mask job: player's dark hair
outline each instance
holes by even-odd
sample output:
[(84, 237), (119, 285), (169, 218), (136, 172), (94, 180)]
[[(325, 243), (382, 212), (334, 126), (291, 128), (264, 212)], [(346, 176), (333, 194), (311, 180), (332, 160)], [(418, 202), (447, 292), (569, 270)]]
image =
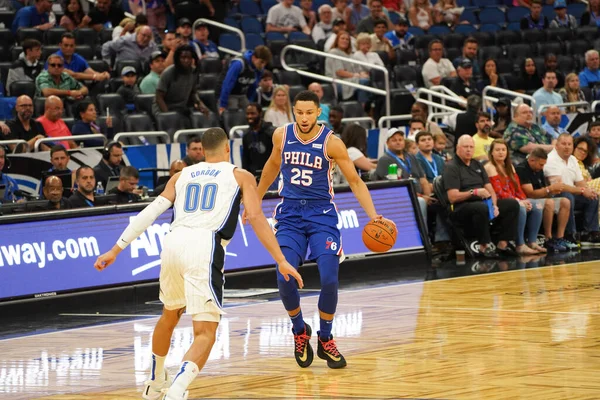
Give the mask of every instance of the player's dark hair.
[(313, 92), (308, 90), (305, 90), (300, 92), (296, 95), (293, 102), (294, 107), (298, 101), (313, 101), (318, 108), (320, 106), (320, 102), (318, 96), (314, 93)]
[(68, 157), (68, 153), (66, 149), (63, 145), (55, 145), (51, 147), (50, 153), (50, 157), (52, 157), (55, 153), (62, 152), (64, 152)]
[(218, 148), (223, 142), (229, 140), (228, 136), (224, 130), (220, 128), (210, 128), (203, 134), (201, 142), (203, 147), (205, 151), (212, 151)]

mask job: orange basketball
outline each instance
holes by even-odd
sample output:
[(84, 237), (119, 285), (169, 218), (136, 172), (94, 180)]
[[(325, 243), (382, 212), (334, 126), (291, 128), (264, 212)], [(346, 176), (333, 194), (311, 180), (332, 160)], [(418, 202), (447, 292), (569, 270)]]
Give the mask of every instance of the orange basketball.
[(364, 227), (362, 235), (363, 242), (368, 249), (374, 252), (385, 252), (391, 249), (395, 244), (397, 236), (397, 229), (394, 222), (385, 218), (384, 218), (371, 221)]

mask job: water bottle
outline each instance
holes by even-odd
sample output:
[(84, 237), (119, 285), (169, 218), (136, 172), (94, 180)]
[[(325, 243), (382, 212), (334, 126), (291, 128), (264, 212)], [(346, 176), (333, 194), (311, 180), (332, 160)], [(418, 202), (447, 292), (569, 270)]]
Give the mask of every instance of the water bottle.
[(96, 195), (100, 196), (104, 195), (104, 188), (101, 182), (98, 182), (96, 188)]
[(398, 168), (397, 164), (393, 163), (388, 166), (388, 173), (386, 177), (386, 179), (391, 180), (398, 180)]
[(140, 136), (139, 137), (139, 138), (142, 143), (142, 144), (147, 146), (150, 145), (150, 144), (146, 138), (144, 138), (146, 137), (142, 135)]

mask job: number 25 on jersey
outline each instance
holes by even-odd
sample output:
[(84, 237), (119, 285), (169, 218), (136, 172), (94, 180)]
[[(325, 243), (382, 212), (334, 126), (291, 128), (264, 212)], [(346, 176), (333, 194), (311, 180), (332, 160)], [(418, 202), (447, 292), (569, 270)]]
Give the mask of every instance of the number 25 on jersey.
[(313, 171), (304, 169), (296, 168), (291, 168), (292, 176), (290, 182), (295, 185), (311, 186), (313, 181), (312, 178)]

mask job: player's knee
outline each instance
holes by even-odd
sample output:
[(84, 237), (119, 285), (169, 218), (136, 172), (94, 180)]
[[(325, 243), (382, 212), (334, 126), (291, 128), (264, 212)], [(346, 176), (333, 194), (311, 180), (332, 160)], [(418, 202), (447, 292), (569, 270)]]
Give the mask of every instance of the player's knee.
[[(216, 332), (220, 318), (220, 314), (216, 313), (200, 313), (193, 316), (193, 322), (194, 338), (201, 338), (202, 340), (214, 343), (216, 339)], [(201, 320), (194, 319), (195, 318), (199, 318)]]
[(174, 308), (170, 309), (164, 306), (163, 312), (161, 317), (166, 324), (173, 328), (177, 325), (184, 312), (185, 314), (186, 307)]

